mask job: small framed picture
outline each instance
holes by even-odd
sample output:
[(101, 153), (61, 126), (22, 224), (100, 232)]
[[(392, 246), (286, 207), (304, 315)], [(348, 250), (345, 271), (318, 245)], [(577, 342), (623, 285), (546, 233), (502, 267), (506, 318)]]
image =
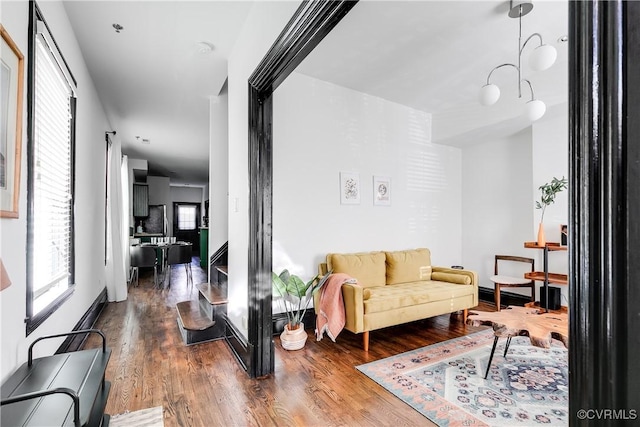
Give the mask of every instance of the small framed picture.
[(360, 182), (358, 173), (346, 172), (340, 172), (340, 198), (341, 204), (360, 204)]
[(568, 225), (564, 224), (560, 226), (560, 233), (561, 231), (560, 238), (560, 245), (563, 246), (567, 246), (568, 236)]
[(373, 189), (374, 205), (387, 206), (391, 205), (391, 193), (390, 178), (382, 176), (373, 176)]

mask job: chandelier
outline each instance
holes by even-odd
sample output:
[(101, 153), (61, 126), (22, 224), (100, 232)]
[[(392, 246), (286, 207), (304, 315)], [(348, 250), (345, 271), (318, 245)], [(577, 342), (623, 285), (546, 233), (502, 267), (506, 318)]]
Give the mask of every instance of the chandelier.
[(522, 99), (522, 87), (524, 82), (528, 88), (531, 96), (529, 101), (525, 105), (524, 115), (532, 122), (538, 120), (545, 114), (546, 106), (542, 101), (535, 98), (533, 88), (530, 81), (522, 77), (522, 54), (525, 47), (529, 41), (536, 37), (539, 39), (539, 44), (529, 56), (529, 64), (532, 69), (536, 71), (542, 71), (547, 69), (553, 65), (557, 56), (557, 52), (554, 47), (543, 43), (542, 36), (538, 33), (531, 34), (522, 44), (522, 17), (526, 15), (533, 9), (533, 5), (530, 1), (524, 0), (511, 0), (508, 16), (519, 20), (518, 59), (517, 64), (507, 63), (501, 64), (493, 68), (488, 75), (486, 83), (481, 89), (479, 99), (481, 104), (487, 106), (495, 104), (498, 100), (500, 96), (500, 90), (498, 86), (490, 82), (493, 72), (500, 68), (507, 67), (512, 67), (517, 71), (518, 97)]

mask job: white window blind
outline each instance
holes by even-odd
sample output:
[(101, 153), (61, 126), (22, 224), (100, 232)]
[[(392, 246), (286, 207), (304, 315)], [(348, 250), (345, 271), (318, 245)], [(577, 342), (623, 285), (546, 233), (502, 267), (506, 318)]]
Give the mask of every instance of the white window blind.
[(179, 230), (192, 230), (196, 229), (196, 206), (190, 205), (184, 206), (182, 205), (178, 207), (178, 226)]
[(73, 225), (72, 221), (73, 207), (72, 122), (72, 88), (52, 51), (51, 44), (42, 34), (38, 34), (36, 41), (35, 79), (33, 124), (34, 128), (32, 174), (32, 208), (31, 224), (33, 232), (33, 238), (29, 253), (31, 257), (32, 275), (32, 317), (52, 303), (73, 284)]

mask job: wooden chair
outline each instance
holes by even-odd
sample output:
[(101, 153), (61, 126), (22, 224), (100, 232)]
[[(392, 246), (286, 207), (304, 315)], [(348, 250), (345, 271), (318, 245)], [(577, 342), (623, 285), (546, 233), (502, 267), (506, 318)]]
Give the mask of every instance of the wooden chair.
[(494, 275), (489, 278), (495, 284), (494, 293), (494, 297), (497, 311), (500, 311), (500, 296), (501, 288), (512, 287), (528, 287), (531, 291), (531, 301), (535, 301), (535, 282), (531, 280), (521, 277), (502, 275), (499, 274), (499, 261), (510, 262), (530, 263), (531, 272), (535, 272), (535, 263), (534, 259), (525, 257), (502, 255), (496, 255), (494, 265)]

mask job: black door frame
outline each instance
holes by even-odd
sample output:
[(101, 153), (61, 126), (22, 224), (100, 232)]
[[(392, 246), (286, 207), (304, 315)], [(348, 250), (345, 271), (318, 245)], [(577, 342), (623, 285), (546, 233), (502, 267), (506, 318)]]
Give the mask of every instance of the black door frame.
[(271, 281), (272, 261), (272, 93), (279, 85), (353, 7), (358, 1), (305, 1), (300, 6), (260, 63), (249, 78), (249, 184), (250, 188), (249, 211), (248, 292), (248, 342), (247, 369), (250, 377), (258, 377), (272, 373), (274, 369), (274, 349), (273, 342)]
[[(569, 269), (570, 315), (569, 390), (571, 425), (584, 425), (592, 423), (602, 426), (620, 423), (618, 416), (640, 416), (640, 335), (635, 327), (640, 319), (640, 270), (637, 266), (640, 255), (640, 95), (640, 2), (616, 0), (591, 2), (569, 1), (570, 33), (569, 91), (570, 149)], [(617, 411), (615, 416), (607, 416), (597, 410)]]
[[(172, 204), (172, 226), (171, 235), (178, 238), (178, 240), (186, 240), (181, 236), (190, 235), (191, 239), (187, 239), (192, 243), (193, 252), (199, 253), (200, 239), (199, 241), (200, 227), (202, 226), (200, 218), (201, 206), (198, 202), (174, 202)], [(196, 209), (196, 222), (194, 230), (180, 230), (178, 226), (179, 220), (179, 215), (178, 210), (179, 206), (194, 206)]]
[[(592, 421), (587, 417), (581, 419), (579, 410), (640, 411), (640, 363), (634, 363), (640, 351), (640, 336), (634, 328), (640, 318), (640, 269), (632, 267), (640, 257), (640, 210), (640, 109), (640, 2), (615, 0), (607, 2), (569, 1), (570, 41), (569, 89), (570, 123), (570, 219), (569, 276), (570, 298), (570, 348), (569, 367), (571, 425), (583, 425)], [(272, 191), (272, 92), (357, 2), (303, 2), (249, 80), (249, 146), (250, 218), (248, 266), (249, 341), (252, 347), (248, 373), (253, 377), (273, 373), (274, 359), (271, 319)], [(613, 424), (618, 420), (601, 418), (599, 425)]]

